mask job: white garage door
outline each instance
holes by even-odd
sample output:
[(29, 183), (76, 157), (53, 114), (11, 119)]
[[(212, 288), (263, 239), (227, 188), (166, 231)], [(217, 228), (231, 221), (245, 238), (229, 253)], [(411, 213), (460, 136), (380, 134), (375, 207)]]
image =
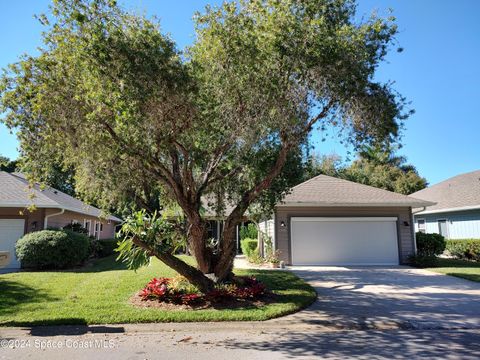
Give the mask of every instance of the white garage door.
[(291, 222), (291, 242), (292, 264), (297, 265), (395, 265), (399, 264), (397, 233), (397, 218), (389, 217), (327, 218), (311, 217), (292, 217)]
[(7, 251), (9, 254), (10, 262), (5, 266), (3, 268), (13, 269), (20, 268), (20, 264), (17, 260), (15, 254), (15, 245), (17, 240), (23, 236), (24, 232), (24, 219), (0, 219), (0, 255), (5, 254)]

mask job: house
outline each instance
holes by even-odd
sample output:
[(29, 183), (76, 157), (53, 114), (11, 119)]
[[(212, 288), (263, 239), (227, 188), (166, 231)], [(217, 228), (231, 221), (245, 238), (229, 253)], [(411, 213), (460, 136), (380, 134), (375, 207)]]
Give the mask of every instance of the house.
[[(6, 268), (14, 269), (21, 266), (14, 256), (16, 241), (27, 233), (49, 228), (60, 228), (73, 223), (78, 223), (87, 229), (90, 235), (98, 239), (113, 238), (115, 233), (115, 226), (119, 224), (122, 220), (114, 216), (103, 217), (100, 210), (53, 188), (42, 189), (37, 185), (31, 186), (22, 174), (0, 172), (0, 254), (11, 259)], [(35, 209), (29, 211), (33, 204)]]
[(262, 223), (260, 227), (265, 229), (272, 238), (280, 257), (287, 265), (394, 265), (407, 263), (410, 256), (416, 253), (412, 208), (432, 206), (433, 202), (395, 193), (377, 188), (323, 175), (320, 175), (294, 187), (281, 203), (276, 206), (273, 220)]
[(475, 238), (480, 239), (480, 170), (478, 170), (456, 176), (425, 189), (415, 192), (412, 196), (424, 200), (436, 202), (436, 205), (415, 211), (415, 227), (416, 231), (430, 233), (439, 233), (449, 239), (460, 239)]
[[(206, 196), (202, 198), (202, 203), (203, 215), (207, 220), (207, 228), (208, 238), (220, 241), (221, 235), (223, 231), (223, 224), (226, 216), (230, 214), (233, 210), (234, 206), (228, 202), (224, 204), (225, 208), (223, 210), (222, 214), (218, 214), (215, 208), (216, 201), (215, 197), (211, 196)], [(236, 246), (237, 254), (241, 254), (240, 237), (240, 231), (242, 227), (247, 226), (251, 222), (247, 214), (242, 218), (242, 222), (236, 227)]]

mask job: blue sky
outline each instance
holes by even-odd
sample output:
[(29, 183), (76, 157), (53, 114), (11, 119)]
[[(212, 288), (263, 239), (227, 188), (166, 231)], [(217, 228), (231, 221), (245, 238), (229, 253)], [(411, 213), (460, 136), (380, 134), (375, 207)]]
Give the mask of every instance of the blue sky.
[[(406, 123), (401, 154), (406, 155), (408, 159), (431, 184), (461, 173), (480, 169), (480, 117), (478, 108), (480, 104), (480, 67), (477, 62), (480, 57), (480, 21), (476, 18), (480, 12), (480, 1), (472, 0), (359, 0), (359, 15), (368, 15), (373, 9), (384, 15), (388, 8), (393, 8), (400, 31), (397, 42), (406, 50), (401, 53), (392, 52), (378, 71), (378, 80), (395, 80), (397, 90), (411, 101), (416, 113)], [(32, 15), (47, 11), (49, 0), (24, 0), (19, 1), (2, 1), (0, 7), (0, 31), (2, 38), (0, 49), (0, 69), (15, 61), (21, 53), (34, 53), (40, 42), (41, 27)], [(163, 30), (170, 33), (181, 49), (193, 40), (193, 26), (191, 18), (195, 10), (201, 10), (205, 4), (220, 3), (213, 0), (125, 0), (120, 2), (128, 8), (135, 9), (160, 18)], [(18, 155), (16, 138), (0, 124), (0, 154), (13, 158)], [(346, 153), (344, 146), (332, 140), (321, 143), (317, 133), (312, 138), (317, 153), (326, 154), (335, 152), (343, 157)]]

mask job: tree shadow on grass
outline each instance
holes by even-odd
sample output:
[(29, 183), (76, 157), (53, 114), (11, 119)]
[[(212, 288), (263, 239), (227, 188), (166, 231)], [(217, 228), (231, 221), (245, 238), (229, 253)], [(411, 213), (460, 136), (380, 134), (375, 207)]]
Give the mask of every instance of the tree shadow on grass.
[[(125, 332), (125, 328), (122, 326), (113, 326), (97, 325), (89, 326), (84, 323), (77, 325), (46, 326), (32, 326), (30, 329), (30, 335), (42, 337), (47, 336), (56, 336), (60, 335), (67, 336), (75, 336), (87, 334), (116, 334)], [(70, 319), (72, 324), (76, 321), (81, 319)]]
[(14, 314), (20, 311), (19, 306), (22, 306), (28, 303), (42, 303), (46, 301), (54, 301), (59, 299), (52, 296), (44, 291), (37, 289), (15, 281), (2, 279), (0, 277), (0, 318), (5, 315)]

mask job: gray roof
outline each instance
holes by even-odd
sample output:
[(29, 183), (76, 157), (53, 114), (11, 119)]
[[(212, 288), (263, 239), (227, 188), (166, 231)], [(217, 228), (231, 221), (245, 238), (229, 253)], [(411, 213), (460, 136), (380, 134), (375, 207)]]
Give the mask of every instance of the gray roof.
[(427, 201), (381, 189), (325, 175), (319, 175), (300, 184), (294, 187), (291, 191), (284, 199), (280, 206), (398, 206), (421, 207), (435, 204)]
[[(102, 211), (58, 190), (50, 187), (42, 188), (37, 184), (31, 185), (22, 174), (12, 174), (0, 171), (0, 207), (28, 207), (33, 205), (38, 208), (54, 208), (63, 209), (87, 215), (98, 217), (102, 217)], [(107, 219), (115, 221), (120, 221), (122, 220), (114, 216), (108, 216)]]
[(437, 202), (437, 205), (429, 206), (426, 211), (420, 213), (424, 214), (432, 212), (454, 211), (465, 210), (469, 208), (480, 208), (480, 170), (475, 171), (463, 174), (453, 177), (427, 188), (412, 194), (412, 196), (429, 201)]

